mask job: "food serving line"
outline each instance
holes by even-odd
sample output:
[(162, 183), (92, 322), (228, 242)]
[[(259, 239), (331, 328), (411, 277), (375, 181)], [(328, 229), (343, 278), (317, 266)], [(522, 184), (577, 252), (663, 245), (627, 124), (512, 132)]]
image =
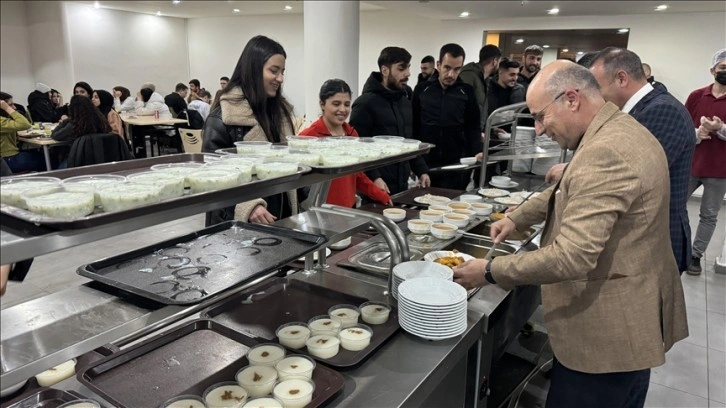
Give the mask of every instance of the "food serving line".
[[(107, 344), (127, 350), (163, 335), (197, 317), (209, 317), (209, 309), (240, 296), (275, 277), (295, 271), (285, 279), (315, 285), (328, 293), (390, 303), (392, 299), (386, 295), (392, 277), (361, 269), (364, 273), (336, 266), (339, 261), (350, 261), (350, 252), (370, 243), (385, 242), (390, 247), (389, 262), (399, 263), (407, 243), (420, 254), (426, 251), (466, 244), (467, 248), (485, 250), (490, 242), (483, 236), (460, 236), (447, 240), (422, 240), (407, 231), (406, 222), (393, 229), (389, 220), (374, 214), (321, 206), (320, 194), (309, 211), (279, 222), (278, 226), (324, 238), (313, 243), (307, 252), (304, 268), (276, 267), (256, 274), (228, 289), (208, 294), (200, 302), (191, 304), (164, 304), (95, 282), (66, 290), (4, 310), (1, 314), (2, 385), (20, 382), (46, 369), (72, 358), (86, 355)], [(527, 287), (508, 292), (493, 285), (472, 293), (467, 303), (466, 327), (462, 335), (451, 339), (433, 342), (395, 330), (358, 363), (340, 368), (344, 380), (341, 391), (332, 394), (326, 404), (332, 406), (485, 406), (486, 380), (493, 361), (530, 315), (539, 301), (535, 288)], [(259, 183), (253, 188), (240, 187), (232, 194), (224, 190), (210, 194), (210, 200), (180, 199), (176, 206), (165, 206), (164, 211), (136, 209), (130, 217), (111, 217), (97, 224), (87, 219), (67, 230), (35, 225), (2, 213), (2, 263), (12, 262), (193, 214), (252, 198), (280, 192), (304, 185), (315, 185), (314, 191), (326, 191), (327, 182), (333, 178), (407, 159), (428, 151), (432, 146), (423, 145), (417, 150), (357, 165), (315, 170), (277, 182)], [(326, 260), (323, 244), (353, 235), (360, 239), (370, 223), (381, 233)], [(58, 384), (53, 388), (73, 391), (111, 405), (79, 375)], [(312, 270), (313, 253), (316, 249), (325, 269)], [(101, 173), (121, 163), (84, 168)], [(173, 159), (174, 155), (146, 160), (145, 165)], [(58, 177), (75, 175), (72, 169), (55, 172)], [(484, 225), (479, 220), (468, 224), (467, 231)], [(506, 253), (522, 250), (518, 244), (508, 245)]]

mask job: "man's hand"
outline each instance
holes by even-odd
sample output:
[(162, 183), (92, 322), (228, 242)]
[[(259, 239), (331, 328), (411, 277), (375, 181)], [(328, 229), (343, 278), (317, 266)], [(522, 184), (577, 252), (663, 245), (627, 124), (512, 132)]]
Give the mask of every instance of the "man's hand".
[(499, 243), (505, 240), (509, 235), (512, 232), (516, 229), (514, 222), (506, 217), (501, 220), (496, 222), (491, 225), (490, 234), (492, 239), (494, 243)]
[(390, 191), (385, 181), (381, 178), (377, 178), (374, 182), (375, 185), (382, 190), (389, 194), (390, 194)]
[(59, 123), (62, 122), (63, 122), (69, 119), (70, 118), (66, 115), (62, 115), (60, 119), (59, 118)]
[(431, 182), (430, 178), (428, 174), (422, 174), (419, 178), (419, 186), (422, 188), (427, 188), (431, 186)]
[(696, 130), (696, 134), (697, 144), (704, 140), (708, 140), (711, 139), (710, 133), (711, 132), (702, 125)]
[(546, 174), (545, 181), (550, 184), (558, 182), (562, 177), (565, 168), (567, 164), (565, 163), (558, 163), (550, 168)]
[(718, 117), (714, 116), (710, 119), (704, 116), (702, 116), (700, 120), (701, 126), (710, 132), (715, 132), (721, 129), (723, 125), (723, 121)]
[(506, 209), (504, 213), (507, 214), (514, 212), (519, 206), (517, 205), (513, 206), (511, 206)]
[(266, 207), (262, 205), (257, 205), (250, 215), (249, 221), (253, 223), (264, 224), (270, 224), (274, 223), (277, 218), (267, 211)]
[(483, 159), (483, 154), (484, 153), (480, 152), (476, 154), (475, 158), (477, 162), (481, 162)]
[(473, 259), (453, 268), (454, 276), (454, 281), (468, 290), (475, 288), (484, 286), (488, 284), (484, 276), (485, 268), (489, 261), (482, 259)]

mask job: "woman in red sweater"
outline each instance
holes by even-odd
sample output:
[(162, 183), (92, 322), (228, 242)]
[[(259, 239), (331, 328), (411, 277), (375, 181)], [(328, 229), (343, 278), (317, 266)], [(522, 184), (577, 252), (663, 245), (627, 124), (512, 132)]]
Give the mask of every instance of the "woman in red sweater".
[[(353, 136), (358, 137), (356, 130), (346, 122), (351, 110), (351, 104), (352, 92), (347, 83), (339, 79), (332, 79), (327, 81), (322, 85), (319, 96), (322, 116), (307, 128), (301, 131), (299, 135), (320, 137), (335, 136)], [(355, 196), (356, 190), (370, 198), (383, 204), (392, 205), (389, 194), (377, 187), (364, 173), (360, 172), (355, 174), (341, 177), (333, 180), (326, 200), (327, 203), (350, 208), (355, 206)]]

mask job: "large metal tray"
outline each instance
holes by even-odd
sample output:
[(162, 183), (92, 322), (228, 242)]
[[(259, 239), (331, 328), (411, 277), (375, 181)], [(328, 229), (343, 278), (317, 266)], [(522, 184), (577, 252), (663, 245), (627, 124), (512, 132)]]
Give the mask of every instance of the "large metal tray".
[(21, 396), (6, 404), (0, 405), (3, 408), (56, 408), (68, 402), (75, 401), (81, 399), (85, 399), (86, 397), (72, 391), (65, 391), (49, 388), (41, 388), (36, 390), (27, 396)]
[[(396, 155), (387, 156), (374, 160), (343, 166), (310, 166), (313, 173), (328, 174), (334, 175), (339, 174), (348, 174), (365, 171), (393, 163), (409, 160), (414, 158), (420, 155), (428, 153), (435, 145), (428, 143), (421, 143), (418, 149), (406, 152)], [(237, 154), (236, 148), (217, 149), (216, 153), (225, 154)]]
[[(277, 178), (262, 180), (257, 180), (232, 188), (213, 191), (184, 196), (152, 204), (137, 207), (122, 211), (106, 213), (102, 212), (96, 212), (90, 215), (74, 219), (61, 219), (41, 216), (32, 212), (0, 203), (0, 221), (6, 222), (5, 217), (11, 217), (29, 223), (41, 225), (59, 229), (79, 229), (97, 226), (163, 211), (171, 206), (175, 207), (226, 200), (237, 197), (242, 194), (272, 185), (298, 179), (301, 175), (310, 171), (308, 166), (298, 166), (298, 171), (293, 174)], [(211, 161), (220, 155), (201, 153), (185, 153), (150, 158), (117, 162), (46, 172), (41, 175), (63, 179), (76, 176), (100, 174), (116, 174), (125, 175), (148, 170), (152, 165), (171, 163), (200, 162)]]
[(392, 203), (400, 205), (407, 205), (420, 207), (423, 205), (413, 200), (417, 197), (428, 194), (442, 196), (453, 199), (465, 193), (465, 190), (458, 190), (430, 187), (428, 188), (413, 188), (397, 194), (391, 197)]
[[(177, 329), (154, 337), (104, 359), (77, 374), (78, 380), (114, 406), (120, 408), (156, 407), (174, 396), (188, 394), (201, 396), (205, 389), (213, 384), (225, 381), (235, 381), (235, 374), (249, 362), (245, 356), (247, 350), (259, 343), (253, 339), (210, 320), (200, 319), (191, 322)], [(306, 407), (317, 407), (322, 405), (342, 389), (345, 380), (341, 374), (321, 365), (317, 365), (312, 378), (315, 384), (312, 402)]]
[[(279, 279), (269, 279), (251, 288), (244, 293), (234, 296), (224, 303), (213, 306), (201, 313), (202, 317), (210, 318), (235, 330), (265, 341), (276, 341), (276, 329), (282, 324), (298, 321), (306, 322), (314, 316), (327, 314), (329, 307), (340, 304), (351, 304), (357, 306), (367, 301), (366, 299), (346, 294), (292, 279), (277, 278)], [(362, 351), (349, 351), (341, 348), (337, 355), (329, 359), (313, 358), (327, 365), (338, 368), (346, 368), (358, 365), (368, 357), (399, 329), (397, 309), (392, 308), (388, 321), (381, 325), (369, 325), (374, 330), (370, 345)], [(297, 353), (306, 352), (305, 350), (290, 350)]]
[(274, 226), (228, 221), (199, 231), (119, 255), (103, 259), (80, 267), (78, 274), (160, 303), (183, 305), (197, 303), (210, 296), (280, 267), (318, 248), (328, 241), (324, 236)]

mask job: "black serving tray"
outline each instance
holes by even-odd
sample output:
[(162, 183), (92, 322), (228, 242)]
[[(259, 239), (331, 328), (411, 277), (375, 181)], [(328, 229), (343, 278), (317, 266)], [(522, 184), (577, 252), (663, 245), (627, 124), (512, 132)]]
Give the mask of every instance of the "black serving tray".
[[(96, 212), (90, 215), (73, 219), (63, 219), (47, 217), (22, 209), (4, 204), (0, 204), (0, 221), (6, 223), (8, 218), (62, 230), (94, 227), (163, 211), (168, 208), (233, 199), (251, 191), (298, 179), (301, 175), (310, 171), (308, 166), (298, 166), (298, 171), (293, 174), (265, 180), (259, 180), (255, 177), (251, 182), (232, 188), (199, 193), (166, 200), (157, 203), (145, 205), (117, 212)], [(196, 162), (201, 163), (218, 159), (219, 154), (199, 153), (185, 153), (141, 159), (131, 160), (39, 173), (38, 176), (64, 178), (86, 175), (111, 174), (127, 175), (150, 170), (151, 166), (158, 164)]]
[[(234, 296), (225, 302), (211, 307), (202, 312), (201, 316), (216, 321), (237, 331), (267, 342), (277, 342), (276, 331), (282, 324), (301, 321), (306, 322), (313, 317), (327, 314), (330, 307), (340, 304), (350, 304), (358, 306), (368, 300), (293, 279), (277, 278), (267, 280), (250, 288), (243, 293)], [(376, 351), (386, 341), (398, 331), (399, 327), (397, 310), (392, 307), (388, 321), (380, 325), (367, 325), (373, 329), (371, 344), (362, 351), (349, 351), (342, 348), (336, 356), (326, 359), (309, 355), (320, 362), (336, 368), (347, 368), (357, 366)], [(307, 353), (306, 349), (290, 350), (295, 353)]]
[(297, 231), (275, 226), (228, 221), (199, 231), (119, 255), (99, 260), (78, 268), (78, 274), (114, 287), (163, 304), (185, 305), (197, 303), (229, 288), (254, 279), (317, 249), (328, 241), (324, 236)]
[[(188, 394), (201, 396), (206, 388), (219, 382), (234, 381), (237, 372), (250, 363), (245, 356), (250, 348), (259, 343), (255, 340), (210, 320), (198, 319), (167, 333), (163, 333), (95, 363), (77, 374), (78, 380), (114, 406), (120, 408), (156, 407), (172, 397)], [(312, 402), (306, 406), (311, 408), (320, 406), (333, 397), (342, 389), (345, 379), (340, 373), (321, 365), (316, 365), (312, 379), (315, 384)]]

